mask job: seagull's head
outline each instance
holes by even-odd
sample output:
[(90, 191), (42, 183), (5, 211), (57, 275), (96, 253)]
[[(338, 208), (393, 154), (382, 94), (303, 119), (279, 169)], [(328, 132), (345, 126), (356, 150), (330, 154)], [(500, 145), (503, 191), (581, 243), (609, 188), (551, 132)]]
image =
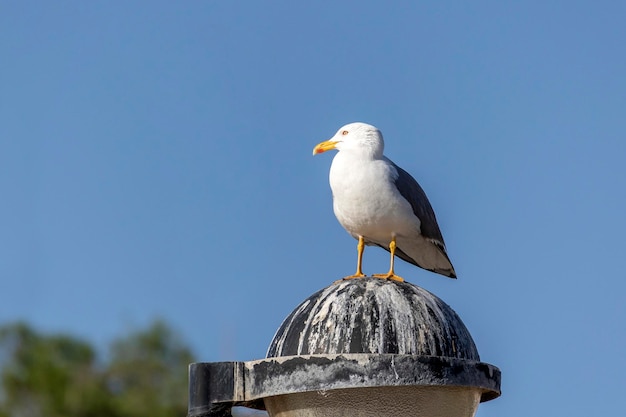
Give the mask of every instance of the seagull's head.
[(356, 122), (342, 126), (331, 139), (320, 143), (313, 148), (313, 155), (325, 152), (334, 149), (351, 153), (371, 158), (379, 158), (383, 156), (384, 142), (382, 134), (376, 127), (365, 123)]

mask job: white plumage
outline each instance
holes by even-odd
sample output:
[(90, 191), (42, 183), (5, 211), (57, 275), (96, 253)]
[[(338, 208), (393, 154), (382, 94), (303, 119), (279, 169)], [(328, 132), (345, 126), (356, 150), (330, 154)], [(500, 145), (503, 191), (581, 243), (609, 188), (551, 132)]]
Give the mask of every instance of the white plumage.
[(354, 237), (359, 240), (358, 251), (357, 272), (348, 278), (362, 277), (361, 264), (363, 245), (377, 245), (391, 251), (391, 266), (388, 273), (374, 275), (383, 278), (403, 280), (394, 273), (393, 267), (394, 255), (417, 266), (452, 278), (457, 276), (447, 255), (444, 242), (432, 208), (425, 194), (417, 182), (409, 174), (383, 155), (384, 143), (381, 132), (373, 126), (363, 123), (351, 123), (339, 129), (331, 139), (316, 145), (313, 154), (335, 149), (339, 151), (333, 159), (329, 176), (333, 197), (334, 212), (341, 225)]

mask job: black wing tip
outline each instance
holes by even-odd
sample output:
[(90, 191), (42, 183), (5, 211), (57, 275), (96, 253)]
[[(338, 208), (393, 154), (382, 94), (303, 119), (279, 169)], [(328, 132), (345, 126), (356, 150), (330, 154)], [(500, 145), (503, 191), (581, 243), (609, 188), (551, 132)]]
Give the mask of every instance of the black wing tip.
[(429, 270), (431, 271), (449, 278), (453, 279), (457, 279), (457, 276), (454, 270), (447, 270), (449, 269), (444, 270), (438, 269), (434, 269), (436, 270)]

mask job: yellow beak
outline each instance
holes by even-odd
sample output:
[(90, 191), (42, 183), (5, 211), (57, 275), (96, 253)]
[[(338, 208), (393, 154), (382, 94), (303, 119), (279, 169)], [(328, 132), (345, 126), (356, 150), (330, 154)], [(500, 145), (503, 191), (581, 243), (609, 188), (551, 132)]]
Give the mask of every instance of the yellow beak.
[(336, 148), (336, 143), (337, 145), (338, 141), (327, 140), (327, 141), (322, 142), (315, 146), (313, 150), (313, 155), (314, 155), (328, 151)]

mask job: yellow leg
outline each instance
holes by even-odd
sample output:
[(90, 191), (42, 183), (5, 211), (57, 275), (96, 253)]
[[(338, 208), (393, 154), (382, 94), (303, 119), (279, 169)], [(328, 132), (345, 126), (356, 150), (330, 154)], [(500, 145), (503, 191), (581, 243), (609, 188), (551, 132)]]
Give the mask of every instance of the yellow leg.
[(396, 245), (396, 238), (394, 235), (389, 245), (389, 248), (391, 256), (390, 265), (390, 271), (386, 274), (374, 274), (373, 276), (378, 278), (396, 280), (394, 281), (402, 282), (405, 280), (394, 273), (394, 265)]
[(362, 260), (365, 244), (364, 245), (364, 240), (362, 236), (359, 236), (359, 238), (357, 246), (357, 269), (355, 274), (350, 276), (347, 276), (342, 279), (345, 279), (343, 280), (366, 277), (365, 276), (362, 272)]

